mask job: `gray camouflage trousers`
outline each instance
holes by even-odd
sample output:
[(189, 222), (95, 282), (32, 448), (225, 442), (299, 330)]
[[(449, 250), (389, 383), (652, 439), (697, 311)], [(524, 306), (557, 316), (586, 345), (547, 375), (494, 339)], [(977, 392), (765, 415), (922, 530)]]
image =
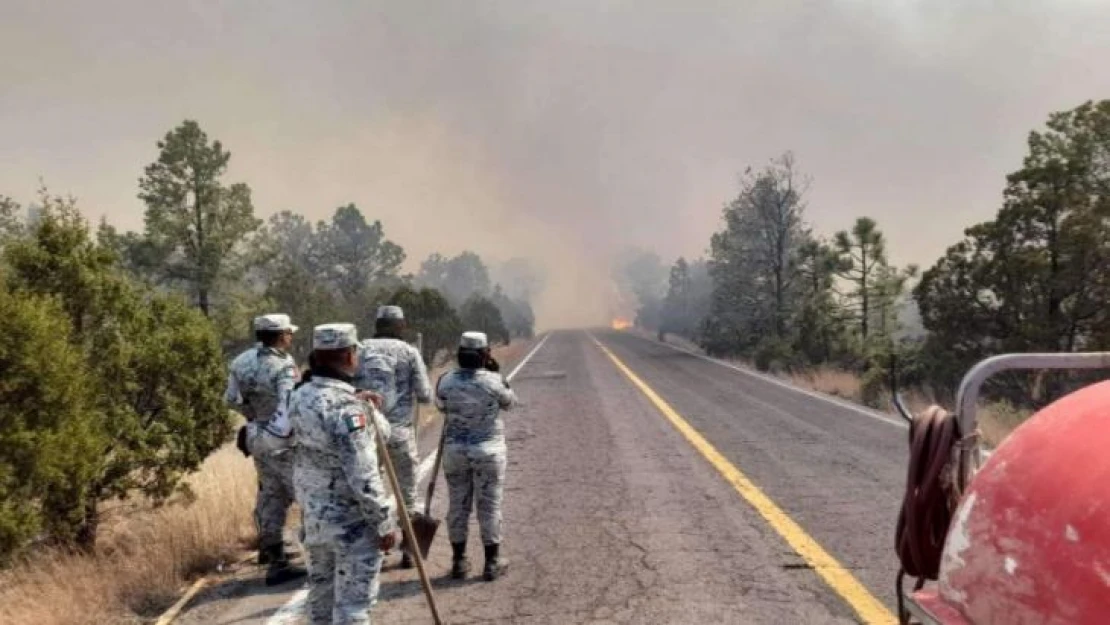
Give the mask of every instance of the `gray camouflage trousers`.
[(449, 538), (452, 543), (466, 542), (471, 511), (476, 506), (481, 538), (484, 545), (500, 544), (502, 539), (502, 501), (507, 459), (507, 450), (503, 440), (474, 444), (446, 444), (443, 453), (443, 467), (449, 493), (449, 507), (447, 518)]
[(390, 439), (386, 446), (394, 468), (401, 491), (402, 498), (410, 515), (415, 514), (416, 498), (416, 468), (418, 464), (417, 445), (412, 427), (397, 426), (393, 425)]
[(367, 524), (358, 523), (342, 532), (334, 543), (307, 545), (309, 577), (308, 612), (310, 625), (367, 625), (371, 623), (370, 612), (378, 593), (382, 556), (371, 528)]
[(259, 486), (255, 510), (255, 521), (258, 528), (260, 550), (283, 543), (283, 530), (289, 508), (294, 500), (293, 477), (293, 453), (286, 451), (278, 454), (251, 455), (255, 464)]

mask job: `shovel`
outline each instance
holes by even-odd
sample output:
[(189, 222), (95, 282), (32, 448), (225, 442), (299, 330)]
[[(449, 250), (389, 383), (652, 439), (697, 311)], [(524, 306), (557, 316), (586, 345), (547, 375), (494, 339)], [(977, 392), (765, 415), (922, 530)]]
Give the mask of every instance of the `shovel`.
[[(384, 461), (388, 479), (393, 490), (398, 513), (405, 536), (412, 536), (415, 531), (406, 509), (395, 470), (387, 449), (386, 442), (380, 430), (378, 430), (376, 418), (372, 416), (370, 420), (373, 425), (376, 437), (378, 452)], [(433, 590), (424, 565), (424, 558), (418, 554), (414, 554), (414, 558), (427, 603), (432, 615), (435, 625), (442, 625), (442, 620), (439, 613)]]
[(413, 519), (413, 531), (422, 558), (427, 558), (430, 548), (442, 520), (431, 517), (431, 509), (436, 480), (439, 470), (444, 446), (446, 430), (444, 426), (438, 446), (429, 479), (424, 512)]

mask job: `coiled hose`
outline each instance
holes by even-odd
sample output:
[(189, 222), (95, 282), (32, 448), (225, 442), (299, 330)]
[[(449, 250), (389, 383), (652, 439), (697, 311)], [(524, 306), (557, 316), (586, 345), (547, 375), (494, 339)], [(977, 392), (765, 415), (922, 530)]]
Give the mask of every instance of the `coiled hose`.
[(913, 418), (909, 427), (910, 454), (906, 488), (897, 524), (895, 541), (900, 567), (896, 581), (900, 625), (909, 625), (909, 614), (904, 608), (904, 579), (906, 575), (916, 578), (914, 590), (920, 590), (927, 580), (937, 580), (945, 538), (958, 503), (966, 487), (965, 463), (970, 454), (960, 452), (977, 443), (977, 432), (966, 438), (961, 435), (957, 417), (935, 404)]

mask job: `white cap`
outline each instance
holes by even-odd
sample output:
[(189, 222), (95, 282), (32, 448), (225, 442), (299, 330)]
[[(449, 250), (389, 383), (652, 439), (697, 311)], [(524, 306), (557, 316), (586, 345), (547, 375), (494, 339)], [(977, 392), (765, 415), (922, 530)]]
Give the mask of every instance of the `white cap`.
[(469, 331), (463, 333), (460, 339), (459, 346), (463, 348), (472, 349), (484, 349), (488, 347), (488, 341), (487, 336), (484, 332)]
[(404, 320), (403, 308), (393, 305), (386, 305), (384, 306), (380, 306), (377, 310), (376, 318), (379, 320)]
[(313, 331), (313, 350), (338, 350), (358, 345), (357, 329), (354, 324), (346, 323), (330, 323), (316, 326)]
[(296, 332), (299, 328), (292, 324), (289, 316), (284, 314), (267, 314), (255, 318), (253, 324), (255, 331), (261, 331), (282, 332), (287, 331)]

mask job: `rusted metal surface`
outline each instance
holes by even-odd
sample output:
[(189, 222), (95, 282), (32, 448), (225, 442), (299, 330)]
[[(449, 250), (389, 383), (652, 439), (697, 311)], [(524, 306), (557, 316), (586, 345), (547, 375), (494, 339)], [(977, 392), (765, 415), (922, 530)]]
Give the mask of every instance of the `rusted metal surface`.
[[(945, 625), (967, 623), (977, 625), (1101, 625), (1110, 619), (1110, 438), (1110, 381), (1078, 390), (1043, 409), (1009, 436), (979, 471), (958, 508), (946, 541), (939, 579), (939, 596), (922, 598), (935, 608), (942, 605), (957, 611), (964, 620), (939, 619)], [(1052, 368), (1095, 366), (1105, 354), (1083, 359), (1041, 358), (1056, 355), (1040, 354), (999, 361), (981, 369), (964, 389), (963, 399), (974, 398), (983, 379), (994, 372), (1017, 367)]]

